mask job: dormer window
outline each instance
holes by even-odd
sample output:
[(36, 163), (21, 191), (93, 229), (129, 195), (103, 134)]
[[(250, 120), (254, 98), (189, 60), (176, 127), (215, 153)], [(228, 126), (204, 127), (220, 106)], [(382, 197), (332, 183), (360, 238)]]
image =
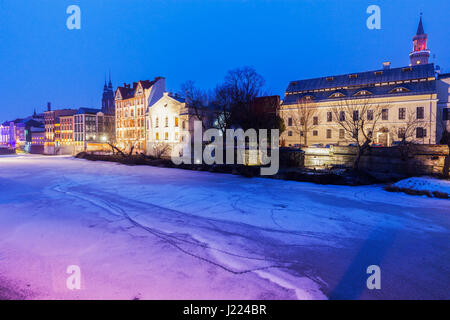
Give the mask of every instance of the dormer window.
[(306, 95), (308, 96), (304, 96), (303, 99), (309, 101), (314, 99), (314, 97), (310, 95)]
[(332, 94), (328, 97), (331, 98), (338, 98), (346, 96), (342, 93), (340, 92), (336, 92)]
[(377, 75), (382, 75), (383, 73), (383, 71), (375, 71), (374, 74)]
[(410, 92), (410, 90), (406, 88), (402, 87), (397, 87), (388, 92), (391, 93), (395, 93)]
[(333, 81), (334, 79), (334, 77), (327, 77), (326, 80), (329, 81)]
[(403, 70), (401, 71), (405, 72), (412, 71), (412, 68), (410, 67), (406, 67), (401, 69)]
[(361, 90), (354, 94), (354, 96), (359, 96), (372, 95), (372, 93), (366, 90)]
[(356, 79), (358, 75), (356, 74), (352, 74), (348, 76), (350, 77), (348, 78), (352, 79)]

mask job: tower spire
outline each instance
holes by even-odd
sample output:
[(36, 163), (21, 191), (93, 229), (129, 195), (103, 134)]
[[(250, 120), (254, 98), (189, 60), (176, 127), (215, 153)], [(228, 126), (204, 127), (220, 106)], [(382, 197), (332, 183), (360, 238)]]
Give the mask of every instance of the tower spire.
[(112, 88), (111, 76), (111, 72), (109, 69), (109, 80), (108, 87), (111, 88)]
[(422, 20), (422, 13), (420, 13), (420, 19), (416, 35), (422, 35), (424, 34), (424, 30)]
[(410, 65), (427, 64), (429, 63), (430, 50), (427, 49), (427, 35), (424, 31), (422, 19), (422, 14), (421, 12), (419, 22), (416, 34), (413, 38), (413, 51), (409, 54), (410, 60)]

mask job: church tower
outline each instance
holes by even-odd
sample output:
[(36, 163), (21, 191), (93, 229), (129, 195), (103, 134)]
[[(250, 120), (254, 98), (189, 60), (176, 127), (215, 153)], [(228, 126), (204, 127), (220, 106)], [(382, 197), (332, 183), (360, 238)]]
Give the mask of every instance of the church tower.
[(413, 51), (409, 54), (410, 60), (410, 65), (428, 64), (428, 60), (430, 55), (430, 50), (427, 49), (427, 33), (425, 35), (422, 20), (422, 14), (421, 14), (419, 23), (416, 35), (413, 38)]
[(106, 79), (105, 80), (104, 89), (102, 99), (102, 112), (105, 114), (114, 115), (115, 113), (115, 106), (114, 91), (112, 85), (111, 79), (111, 75), (109, 75), (109, 82), (107, 86)]

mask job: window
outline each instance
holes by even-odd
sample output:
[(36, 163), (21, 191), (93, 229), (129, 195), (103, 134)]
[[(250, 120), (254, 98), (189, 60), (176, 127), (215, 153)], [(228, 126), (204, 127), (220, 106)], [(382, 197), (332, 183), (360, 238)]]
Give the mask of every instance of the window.
[(390, 93), (394, 93), (409, 92), (410, 90), (406, 88), (402, 87), (399, 87), (395, 88), (388, 92)]
[(292, 119), (290, 116), (288, 119), (288, 126), (292, 126)]
[(318, 117), (316, 116), (314, 117), (313, 118), (313, 125), (318, 125)]
[(424, 107), (417, 107), (416, 110), (416, 115), (417, 119), (424, 119)]
[(443, 116), (442, 120), (446, 121), (450, 120), (450, 108), (443, 108)]
[(327, 122), (332, 122), (332, 112), (327, 112)]
[(344, 129), (339, 129), (339, 139), (344, 139), (345, 137), (345, 133)]
[(340, 92), (336, 92), (332, 94), (328, 97), (331, 98), (338, 98), (346, 96), (342, 93)]
[(168, 118), (168, 117), (165, 117), (165, 127), (168, 127), (168, 121), (169, 123)]
[(288, 131), (288, 136), (292, 136), (292, 131)]
[(167, 132), (165, 132), (165, 140), (168, 140), (169, 138), (169, 133)]
[(382, 120), (388, 120), (388, 111), (390, 110), (386, 109), (382, 109)]
[(318, 136), (318, 131), (317, 130), (313, 130), (313, 136)]
[(331, 139), (332, 137), (332, 130), (331, 129), (327, 129), (327, 131), (326, 135), (328, 139)]
[(345, 112), (344, 111), (340, 111), (339, 116), (339, 121), (345, 121)]
[(185, 121), (182, 121), (182, 129), (184, 130), (186, 127)]
[(403, 139), (405, 135), (406, 130), (404, 129), (406, 128), (399, 128), (398, 131), (398, 137), (399, 139)]
[(155, 136), (156, 140), (159, 140), (159, 133), (157, 132)]
[(361, 90), (354, 94), (354, 96), (358, 96), (371, 95), (372, 93), (366, 90)]
[(426, 136), (426, 129), (422, 128), (423, 127), (420, 127), (416, 128), (416, 138), (425, 138)]
[(401, 120), (405, 120), (406, 114), (406, 108), (399, 108), (399, 112), (398, 119)]
[(359, 112), (358, 110), (354, 110), (353, 113), (353, 121), (359, 121)]
[(157, 116), (155, 119), (155, 127), (158, 128), (159, 126), (159, 119)]
[(175, 127), (178, 127), (179, 125), (179, 118), (177, 117), (175, 117)]
[(367, 110), (367, 118), (370, 122), (371, 121), (373, 120), (373, 116), (374, 114), (373, 110)]

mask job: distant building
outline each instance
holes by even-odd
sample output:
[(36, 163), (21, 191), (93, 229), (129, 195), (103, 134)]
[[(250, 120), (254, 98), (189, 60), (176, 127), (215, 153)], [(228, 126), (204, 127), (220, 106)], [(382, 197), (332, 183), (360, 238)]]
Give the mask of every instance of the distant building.
[(72, 115), (67, 115), (65, 116), (60, 116), (60, 140), (62, 145), (70, 145), (73, 143), (74, 125), (74, 116)]
[(110, 139), (114, 134), (114, 116), (112, 115), (104, 114), (100, 109), (86, 108), (80, 108), (77, 113), (73, 116), (74, 126), (74, 133), (73, 133), (75, 144), (83, 146), (85, 142), (95, 142), (104, 143), (110, 141)]
[[(61, 140), (61, 123), (60, 121), (61, 117), (73, 116), (78, 110), (72, 109), (67, 109), (51, 110), (51, 106), (49, 102), (47, 110), (44, 113), (44, 122), (46, 135), (45, 142), (45, 154), (56, 154), (63, 144)], [(67, 134), (67, 132), (64, 133)]]
[[(428, 63), (429, 52), (426, 46), (427, 35), (423, 32), (422, 17), (419, 23), (417, 34), (413, 39), (414, 50), (410, 55), (411, 66), (390, 69), (390, 63), (384, 63), (382, 69), (341, 75), (332, 75), (320, 78), (293, 81), (289, 83), (285, 93), (285, 98), (281, 107), (280, 114), (286, 125), (286, 130), (283, 134), (281, 140), (282, 144), (289, 146), (304, 144), (304, 138), (307, 134), (307, 144), (338, 144), (345, 145), (353, 142), (353, 138), (337, 122), (346, 119), (336, 119), (333, 109), (342, 104), (383, 106), (382, 115), (374, 132), (365, 132), (373, 137), (373, 142), (389, 146), (395, 141), (401, 140), (410, 117), (418, 123), (411, 140), (417, 143), (428, 144), (433, 144), (439, 141), (442, 130), (439, 125), (439, 116), (443, 107), (448, 106), (448, 84), (444, 86), (445, 79), (436, 77), (434, 65)], [(309, 130), (306, 134), (295, 124), (302, 123), (300, 110), (314, 109), (315, 113)], [(439, 96), (437, 89), (442, 84)], [(447, 101), (440, 104), (440, 100)], [(351, 115), (358, 118), (358, 114)]]
[(129, 84), (124, 84), (124, 86), (120, 86), (116, 89), (115, 98), (115, 115), (116, 137), (116, 142), (119, 147), (126, 150), (130, 150), (134, 146), (135, 152), (145, 152), (146, 144), (145, 134), (146, 130), (145, 121), (145, 115), (148, 107), (157, 101), (162, 97), (165, 90), (165, 79), (161, 77), (157, 77), (152, 81), (147, 80), (134, 82), (132, 86)]
[(258, 97), (254, 99), (251, 105), (250, 111), (255, 115), (259, 115), (266, 114), (276, 115), (279, 113), (280, 105), (280, 96), (276, 95), (272, 95), (274, 96), (266, 96)]
[(114, 92), (111, 80), (111, 76), (110, 75), (108, 86), (106, 83), (106, 79), (105, 81), (102, 99), (102, 106), (101, 110), (103, 114), (110, 115), (114, 115), (115, 111), (115, 101)]
[(46, 135), (45, 128), (36, 128), (32, 127), (30, 131), (31, 141), (28, 152), (34, 154), (43, 154), (44, 152), (45, 138)]

